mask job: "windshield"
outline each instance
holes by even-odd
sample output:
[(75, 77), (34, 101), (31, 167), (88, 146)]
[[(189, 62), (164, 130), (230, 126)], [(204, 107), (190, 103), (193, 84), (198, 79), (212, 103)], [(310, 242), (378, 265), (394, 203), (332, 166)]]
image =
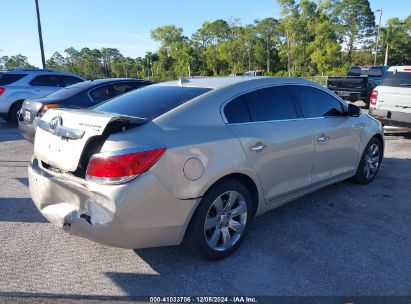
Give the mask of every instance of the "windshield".
[(386, 74), (386, 75), (382, 81), (381, 85), (385, 86), (400, 87), (406, 87), (410, 86), (411, 88), (411, 72), (395, 72), (391, 71)]
[(92, 108), (94, 111), (101, 112), (107, 112), (130, 116), (145, 118), (151, 120), (169, 111), (186, 102), (211, 90), (212, 89), (206, 88), (178, 87), (176, 86), (149, 86), (144, 88), (124, 94), (109, 100)]

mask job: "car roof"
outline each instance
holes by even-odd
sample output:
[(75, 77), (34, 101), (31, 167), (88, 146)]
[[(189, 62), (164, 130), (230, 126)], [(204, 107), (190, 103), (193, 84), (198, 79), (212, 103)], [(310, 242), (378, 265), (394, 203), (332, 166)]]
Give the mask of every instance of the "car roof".
[(312, 84), (312, 82), (306, 80), (301, 78), (292, 78), (257, 76), (236, 76), (234, 77), (207, 77), (181, 78), (181, 80), (164, 82), (156, 84), (154, 85), (161, 86), (174, 86), (191, 87), (195, 87), (215, 89), (219, 89), (237, 84), (248, 82), (252, 82), (257, 83), (259, 82), (273, 84), (287, 84), (285, 83), (305, 84), (309, 83)]
[(77, 88), (82, 89), (89, 88), (105, 84), (133, 81), (134, 82), (143, 82), (152, 83), (149, 81), (140, 79), (126, 78), (104, 78), (106, 79), (101, 79), (89, 80), (82, 82), (77, 83), (68, 87), (73, 88)]
[(78, 77), (82, 77), (69, 72), (60, 71), (56, 70), (44, 69), (30, 69), (16, 68), (14, 69), (0, 71), (0, 73), (13, 74), (19, 73), (30, 74), (45, 74), (49, 73), (65, 75), (73, 75)]

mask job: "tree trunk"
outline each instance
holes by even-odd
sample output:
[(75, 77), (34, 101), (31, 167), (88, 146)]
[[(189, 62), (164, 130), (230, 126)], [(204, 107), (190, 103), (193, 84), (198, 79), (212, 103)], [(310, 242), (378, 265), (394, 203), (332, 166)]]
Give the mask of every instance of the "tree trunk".
[(389, 44), (387, 43), (385, 55), (385, 59), (384, 64), (386, 66), (388, 66), (388, 62), (389, 50)]
[(267, 47), (267, 62), (266, 60), (267, 64), (267, 71), (269, 74), (270, 70), (270, 50), (268, 44)]

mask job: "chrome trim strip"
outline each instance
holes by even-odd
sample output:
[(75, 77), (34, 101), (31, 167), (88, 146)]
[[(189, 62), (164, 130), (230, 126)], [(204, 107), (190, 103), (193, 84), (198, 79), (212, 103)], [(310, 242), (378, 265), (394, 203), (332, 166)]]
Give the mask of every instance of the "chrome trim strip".
[(60, 137), (75, 140), (83, 138), (85, 131), (70, 128), (59, 125), (54, 129), (50, 129), (50, 123), (43, 120), (39, 120), (37, 126), (43, 130), (50, 133)]
[(268, 199), (268, 204), (273, 205), (293, 198), (296, 196), (301, 196), (309, 193), (319, 189), (335, 183), (339, 181), (344, 180), (355, 175), (355, 171), (351, 171), (339, 174), (321, 181), (316, 182), (298, 189), (294, 190), (275, 196)]

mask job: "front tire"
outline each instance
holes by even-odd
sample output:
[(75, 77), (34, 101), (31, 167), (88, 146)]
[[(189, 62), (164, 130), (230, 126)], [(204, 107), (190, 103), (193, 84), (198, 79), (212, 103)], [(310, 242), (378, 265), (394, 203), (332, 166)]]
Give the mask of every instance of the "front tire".
[(227, 257), (237, 250), (246, 235), (253, 212), (251, 195), (248, 189), (239, 181), (230, 179), (222, 182), (216, 185), (207, 192), (201, 201), (190, 222), (184, 241), (187, 248), (196, 254), (210, 260), (218, 260)]
[(383, 147), (382, 142), (377, 138), (375, 137), (370, 140), (365, 149), (362, 155), (357, 171), (355, 175), (352, 179), (356, 183), (364, 185), (370, 183), (374, 179), (378, 172), (380, 165), (382, 161), (383, 153)]

